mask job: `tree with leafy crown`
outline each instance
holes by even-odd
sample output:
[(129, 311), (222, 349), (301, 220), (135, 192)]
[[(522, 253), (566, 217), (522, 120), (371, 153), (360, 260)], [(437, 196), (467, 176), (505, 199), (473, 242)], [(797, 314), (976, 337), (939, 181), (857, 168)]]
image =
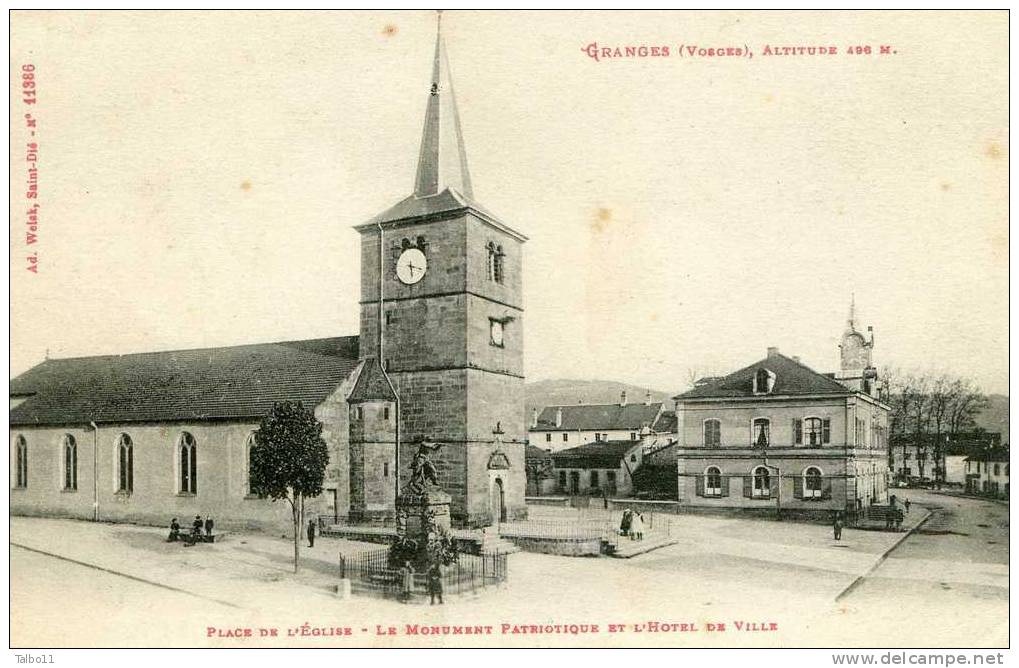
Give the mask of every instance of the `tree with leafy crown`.
[(328, 449), (321, 435), (323, 425), (316, 419), (312, 410), (305, 409), (301, 402), (284, 401), (276, 404), (260, 422), (250, 454), (250, 486), (252, 494), (275, 501), (286, 500), (291, 506), (294, 534), (294, 573), (298, 572), (301, 532), (304, 521), (304, 500), (322, 494), (325, 472), (329, 459)]

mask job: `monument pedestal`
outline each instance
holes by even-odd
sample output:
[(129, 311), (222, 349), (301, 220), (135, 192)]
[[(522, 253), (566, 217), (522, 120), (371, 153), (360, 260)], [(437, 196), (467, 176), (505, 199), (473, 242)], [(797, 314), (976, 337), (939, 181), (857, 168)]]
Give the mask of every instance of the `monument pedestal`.
[(436, 561), (447, 563), (455, 558), (455, 550), (452, 543), (450, 510), (451, 496), (440, 489), (427, 487), (421, 492), (404, 489), (396, 500), (396, 522), (397, 540), (390, 552), (390, 564), (398, 567), (409, 560), (417, 571), (427, 568)]

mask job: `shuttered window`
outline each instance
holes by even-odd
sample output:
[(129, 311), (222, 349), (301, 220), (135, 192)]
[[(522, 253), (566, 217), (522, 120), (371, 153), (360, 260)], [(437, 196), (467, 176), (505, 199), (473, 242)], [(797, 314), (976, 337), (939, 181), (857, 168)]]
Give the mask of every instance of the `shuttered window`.
[(704, 421), (703, 432), (704, 430), (703, 438), (705, 447), (720, 447), (720, 421), (716, 419), (709, 419)]

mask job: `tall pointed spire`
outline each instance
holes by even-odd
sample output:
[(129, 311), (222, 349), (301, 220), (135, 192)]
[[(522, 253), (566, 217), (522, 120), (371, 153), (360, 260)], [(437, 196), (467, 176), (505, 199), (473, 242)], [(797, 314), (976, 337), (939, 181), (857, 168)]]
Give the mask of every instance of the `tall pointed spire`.
[(855, 307), (855, 293), (851, 293), (851, 302), (847, 322), (847, 331), (855, 331), (855, 322), (856, 318)]
[(448, 188), (455, 190), (468, 198), (473, 198), (472, 188), (448, 59), (442, 34), (440, 10), (439, 14), (432, 75), (420, 149), (414, 194), (418, 198), (436, 195)]

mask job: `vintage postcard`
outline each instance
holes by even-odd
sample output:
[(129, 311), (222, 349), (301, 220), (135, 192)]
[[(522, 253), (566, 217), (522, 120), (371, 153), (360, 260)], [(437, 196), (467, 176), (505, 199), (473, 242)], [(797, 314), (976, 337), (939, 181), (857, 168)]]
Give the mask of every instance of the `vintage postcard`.
[(969, 663), (994, 663), (1009, 642), (1008, 11), (60, 11), (10, 13), (10, 643), (12, 648), (510, 647), (883, 648), (888, 664), (919, 662), (891, 648), (970, 648)]

